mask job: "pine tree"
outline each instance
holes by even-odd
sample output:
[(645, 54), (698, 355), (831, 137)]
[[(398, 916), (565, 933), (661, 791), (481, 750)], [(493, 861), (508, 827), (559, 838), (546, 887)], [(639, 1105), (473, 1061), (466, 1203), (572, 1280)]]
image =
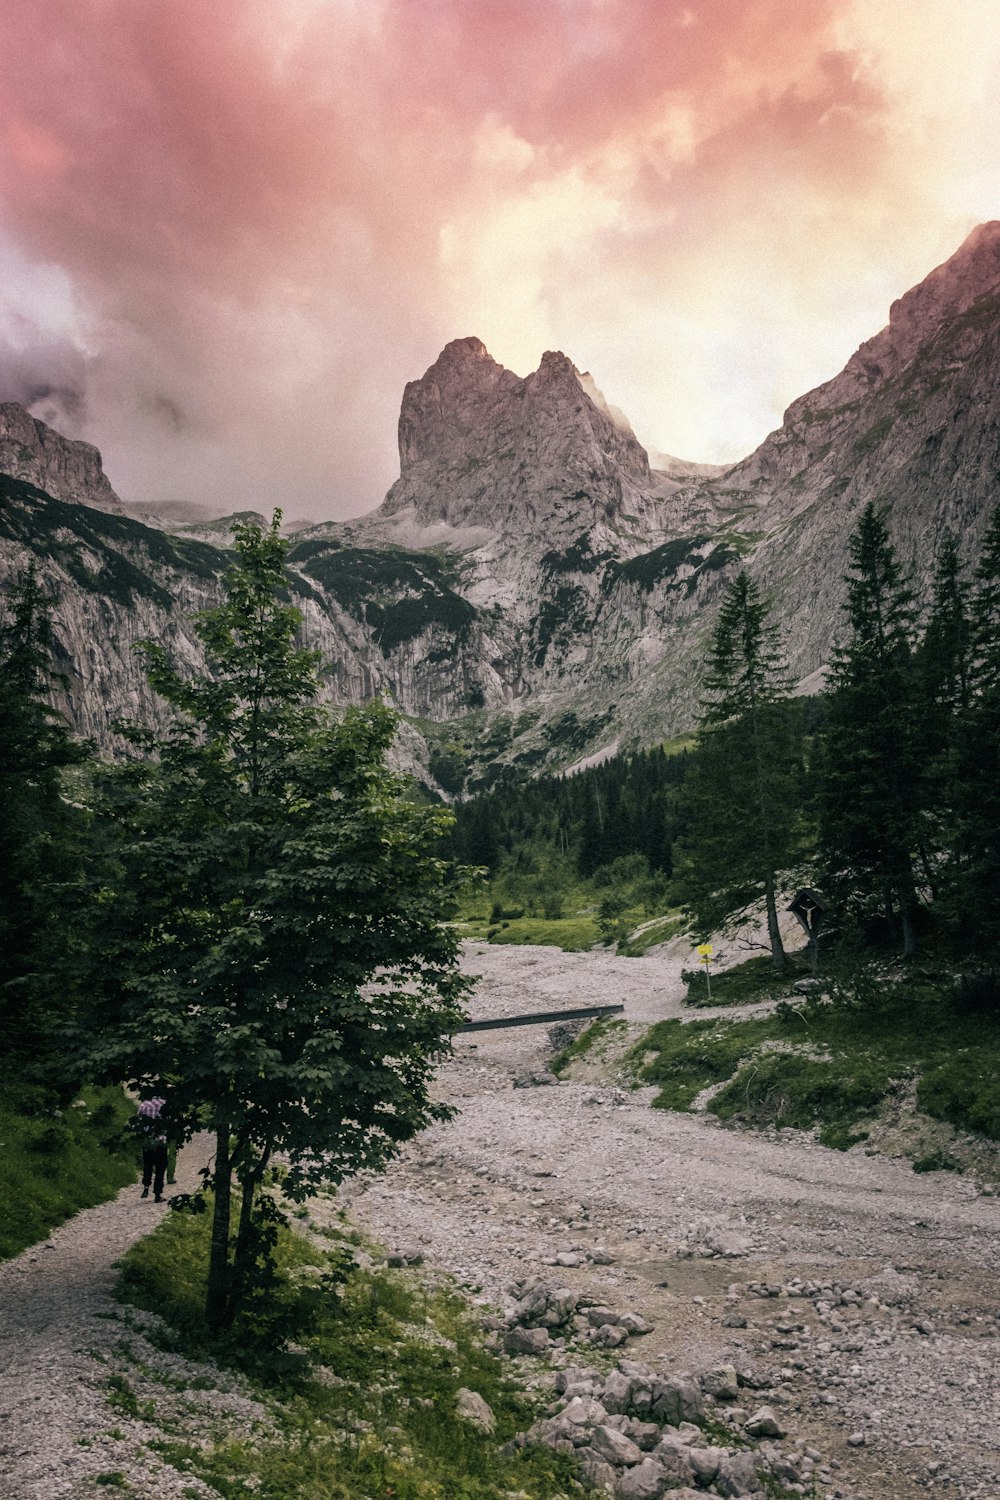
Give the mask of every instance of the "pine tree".
[(971, 642), (967, 707), (961, 719), (954, 760), (958, 860), (949, 895), (953, 919), (975, 946), (993, 948), (1000, 939), (1000, 505), (994, 511), (985, 536), (975, 577), (976, 586), (971, 608)]
[[(162, 737), (136, 728), (131, 737), (146, 756), (107, 772), (103, 811), (110, 843), (81, 916), (88, 929), (94, 1002), (89, 1029), (76, 1040), (82, 1061), (104, 1078), (165, 1087), (173, 1118), (201, 1122), (215, 1137), (213, 1228), (205, 1313), (213, 1327), (228, 1326), (268, 1260), (271, 1206), (260, 1190), (268, 1164), (279, 1152), (286, 1165), (284, 1192), (300, 1198), (318, 1183), (365, 1168), (378, 1170), (419, 1128), (448, 1114), (428, 1093), (433, 1064), (460, 1019), (455, 936), (441, 918), (447, 912), (453, 874), (439, 852), (449, 813), (410, 805), (383, 760), (395, 733), (395, 718), (381, 703), (335, 715), (317, 705), (317, 659), (294, 644), (299, 612), (282, 603), (284, 551), (276, 514), (271, 530), (240, 526), (224, 604), (196, 619), (209, 668), (205, 675), (182, 676), (159, 645), (146, 646), (150, 681), (176, 712), (173, 726)], [(242, 1194), (234, 1237), (236, 1183)]]
[(932, 605), (925, 633), (916, 656), (917, 690), (916, 748), (921, 768), (924, 815), (920, 839), (920, 856), (925, 880), (935, 899), (942, 880), (947, 884), (955, 853), (956, 813), (956, 763), (969, 706), (972, 659), (972, 633), (967, 586), (964, 582), (956, 541), (948, 536), (942, 544), (933, 587)]
[(913, 600), (882, 519), (870, 503), (849, 542), (850, 568), (845, 609), (849, 631), (846, 641), (835, 652), (828, 680), (829, 712), (824, 735), (825, 782), (822, 811), (821, 841), (831, 889), (862, 922), (880, 912), (891, 926), (900, 925), (906, 955), (915, 952), (917, 902), (914, 860), (920, 829), (921, 783), (917, 729), (918, 705), (913, 647), (915, 624)]
[(0, 618), (0, 827), (0, 951), (4, 956), (4, 972), (0, 990), (0, 1055), (21, 1065), (39, 1060), (53, 1048), (53, 1023), (64, 1013), (71, 997), (51, 976), (52, 958), (61, 941), (52, 889), (72, 871), (83, 833), (83, 817), (64, 792), (63, 773), (87, 759), (90, 747), (74, 739), (64, 720), (51, 706), (48, 698), (59, 680), (53, 661), (53, 643), (46, 599), (32, 565), (14, 579)]
[(787, 672), (769, 606), (750, 577), (742, 571), (728, 590), (721, 607), (709, 657), (706, 690), (710, 696), (702, 714), (693, 769), (686, 792), (690, 830), (680, 852), (680, 887), (682, 896), (708, 931), (734, 909), (764, 895), (771, 955), (779, 972), (786, 963), (777, 914), (776, 874), (793, 859), (800, 835), (796, 784), (803, 751), (790, 699)]

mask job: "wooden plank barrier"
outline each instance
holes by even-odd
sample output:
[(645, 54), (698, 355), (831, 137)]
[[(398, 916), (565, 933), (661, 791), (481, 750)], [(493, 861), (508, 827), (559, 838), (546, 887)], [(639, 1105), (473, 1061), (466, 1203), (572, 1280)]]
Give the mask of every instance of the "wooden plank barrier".
[(493, 1029), (498, 1029), (571, 1020), (595, 1018), (623, 1013), (625, 1004), (610, 1004), (605, 1005), (525, 1014), (506, 1018), (468, 1022), (458, 1028), (459, 1034)]

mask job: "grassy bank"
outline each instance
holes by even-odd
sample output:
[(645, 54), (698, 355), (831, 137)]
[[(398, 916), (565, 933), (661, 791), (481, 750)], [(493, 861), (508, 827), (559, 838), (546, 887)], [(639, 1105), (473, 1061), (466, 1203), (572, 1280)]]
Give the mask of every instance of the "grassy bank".
[[(965, 982), (925, 972), (894, 979), (868, 969), (835, 986), (833, 999), (812, 999), (780, 1004), (773, 1014), (748, 1020), (664, 1021), (653, 1027), (631, 1054), (642, 1081), (659, 1085), (658, 1107), (686, 1110), (705, 1087), (722, 1084), (707, 1107), (722, 1119), (739, 1118), (752, 1125), (818, 1129), (822, 1141), (841, 1149), (867, 1137), (875, 1117), (903, 1089), (916, 1085), (916, 1103), (929, 1117), (1000, 1142), (1000, 1013), (994, 981)], [(731, 970), (731, 994), (750, 999), (768, 982), (760, 964)], [(726, 974), (713, 981), (713, 993), (724, 988)]]
[[(159, 1430), (152, 1446), (177, 1469), (210, 1483), (227, 1500), (253, 1496), (269, 1500), (360, 1500), (502, 1500), (513, 1493), (532, 1500), (581, 1495), (570, 1460), (537, 1448), (505, 1456), (501, 1446), (536, 1417), (535, 1403), (513, 1381), (509, 1362), (484, 1348), (484, 1333), (463, 1301), (447, 1290), (427, 1290), (411, 1272), (361, 1266), (351, 1234), (329, 1231), (323, 1244), (283, 1231), (279, 1241), (279, 1284), (230, 1337), (214, 1342), (206, 1335), (201, 1307), (208, 1250), (208, 1217), (173, 1214), (125, 1257), (120, 1288), (122, 1300), (162, 1315), (171, 1330), (158, 1339), (172, 1356), (162, 1373), (148, 1367), (115, 1377), (113, 1396)], [(211, 1394), (199, 1395), (196, 1423), (176, 1388), (185, 1367), (174, 1356), (213, 1362), (224, 1372), (238, 1371), (243, 1393), (262, 1415), (248, 1431), (221, 1410), (213, 1422)], [(458, 1414), (458, 1392), (464, 1388), (480, 1394), (495, 1415), (495, 1432), (483, 1434)], [(188, 1388), (205, 1393), (204, 1362)]]
[(135, 1109), (119, 1088), (84, 1088), (63, 1110), (56, 1107), (48, 1093), (7, 1081), (0, 1106), (0, 1258), (7, 1258), (39, 1240), (77, 1211), (107, 1200), (138, 1176), (135, 1146), (123, 1139), (122, 1128)]

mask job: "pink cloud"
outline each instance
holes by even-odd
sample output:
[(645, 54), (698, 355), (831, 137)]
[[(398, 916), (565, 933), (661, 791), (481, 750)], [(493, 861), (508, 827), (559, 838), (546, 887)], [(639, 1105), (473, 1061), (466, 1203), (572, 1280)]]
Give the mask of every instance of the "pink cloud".
[[(807, 246), (818, 219), (832, 254), (860, 232), (863, 258), (885, 237), (872, 205), (882, 202), (906, 218), (908, 254), (918, 263), (920, 194), (905, 172), (875, 54), (863, 56), (849, 25), (858, 0), (481, 0), (270, 0), (266, 7), (235, 0), (37, 0), (7, 9), (0, 72), (0, 234), (26, 264), (59, 270), (72, 294), (62, 342), (79, 350), (76, 426), (103, 446), (113, 481), (137, 499), (210, 491), (219, 504), (285, 498), (316, 513), (355, 513), (377, 502), (394, 473), (394, 421), (401, 389), (451, 337), (472, 333), (512, 345), (497, 357), (534, 359), (553, 342), (606, 381), (599, 357), (616, 367), (615, 343), (656, 382), (646, 408), (678, 394), (640, 338), (640, 326), (679, 326), (675, 287), (710, 320), (740, 304), (712, 280), (748, 274), (738, 251), (720, 256), (719, 235), (755, 248), (767, 283), (786, 275), (798, 290), (802, 327), (822, 269)], [(60, 386), (50, 310), (7, 300), (8, 384), (30, 365), (33, 384)], [(628, 409), (643, 401), (646, 387), (609, 392)], [(694, 374), (707, 388), (717, 376), (710, 362)], [(484, 155), (484, 132), (504, 147)]]

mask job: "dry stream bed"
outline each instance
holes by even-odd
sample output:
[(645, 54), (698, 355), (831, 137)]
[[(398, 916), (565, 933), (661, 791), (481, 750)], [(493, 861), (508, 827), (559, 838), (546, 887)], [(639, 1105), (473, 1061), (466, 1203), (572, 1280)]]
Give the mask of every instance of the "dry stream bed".
[[(914, 1174), (908, 1161), (827, 1149), (799, 1131), (753, 1133), (723, 1126), (712, 1117), (650, 1109), (651, 1089), (623, 1090), (591, 1058), (556, 1086), (513, 1086), (543, 1071), (551, 1049), (544, 1027), (470, 1034), (440, 1075), (440, 1091), (459, 1111), (453, 1121), (422, 1136), (387, 1176), (346, 1193), (353, 1218), (390, 1249), (447, 1269), (490, 1303), (510, 1305), (512, 1283), (536, 1276), (653, 1323), (654, 1330), (616, 1351), (670, 1373), (731, 1363), (749, 1382), (734, 1404), (753, 1410), (764, 1401), (777, 1412), (790, 1444), (817, 1452), (817, 1494), (902, 1500), (926, 1493), (991, 1500), (1000, 1498), (1000, 1200), (981, 1195), (973, 1180), (946, 1173)], [(475, 1019), (620, 1000), (635, 1035), (655, 1020), (681, 1014), (680, 958), (665, 949), (641, 959), (476, 944), (466, 947), (466, 967), (482, 977), (470, 1006)], [(586, 1342), (553, 1351), (555, 1363), (586, 1364)]]

